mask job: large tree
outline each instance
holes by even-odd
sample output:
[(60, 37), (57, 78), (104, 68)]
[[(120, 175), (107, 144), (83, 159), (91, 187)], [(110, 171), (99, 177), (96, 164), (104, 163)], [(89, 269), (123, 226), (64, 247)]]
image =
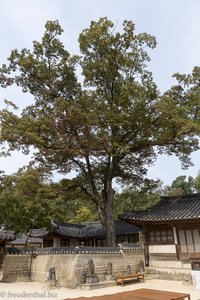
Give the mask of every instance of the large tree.
[[(16, 149), (20, 149), (26, 154), (32, 145), (36, 150), (35, 158), (39, 163), (65, 174), (75, 171), (74, 178), (71, 183), (71, 188), (78, 187), (96, 207), (106, 233), (107, 246), (115, 245), (115, 236), (113, 222), (114, 184), (129, 183), (139, 184), (146, 173), (147, 167), (154, 162), (158, 153), (176, 154), (187, 164), (189, 154), (198, 147), (198, 141), (193, 134), (198, 131), (194, 118), (194, 109), (191, 104), (192, 99), (182, 100), (179, 96), (179, 91), (175, 88), (160, 96), (151, 74), (147, 69), (146, 65), (150, 59), (147, 52), (148, 48), (152, 49), (157, 45), (154, 37), (146, 33), (136, 34), (134, 25), (132, 21), (124, 21), (120, 32), (116, 31), (113, 23), (106, 18), (101, 18), (97, 23), (93, 21), (88, 29), (83, 30), (79, 37), (80, 51), (80, 56), (71, 56), (59, 39), (62, 31), (58, 21), (47, 21), (45, 28), (45, 32), (41, 42), (34, 42), (32, 51), (27, 49), (12, 51), (7, 64), (2, 66), (0, 74), (1, 85), (5, 87), (14, 84), (22, 88), (22, 92), (28, 92), (34, 96), (34, 105), (27, 106), (20, 116), (7, 109), (1, 111), (1, 143), (8, 149), (2, 149), (2, 153)], [(78, 82), (75, 71), (78, 65), (78, 71), (82, 70), (82, 76), (83, 84)]]

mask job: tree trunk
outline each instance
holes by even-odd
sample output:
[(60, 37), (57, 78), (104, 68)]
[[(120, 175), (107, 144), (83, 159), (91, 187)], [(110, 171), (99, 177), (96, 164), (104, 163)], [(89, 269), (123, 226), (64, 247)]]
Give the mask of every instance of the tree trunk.
[(103, 208), (101, 213), (100, 214), (102, 225), (105, 231), (105, 246), (112, 247), (116, 246), (116, 237), (114, 225), (113, 214), (113, 206), (114, 194), (114, 190), (111, 188), (110, 187), (107, 191), (103, 191), (102, 193), (103, 197)]

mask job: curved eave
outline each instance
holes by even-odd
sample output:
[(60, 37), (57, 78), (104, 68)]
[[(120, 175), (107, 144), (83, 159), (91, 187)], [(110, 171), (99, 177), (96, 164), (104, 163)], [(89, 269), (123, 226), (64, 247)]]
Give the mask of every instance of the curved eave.
[(65, 233), (61, 234), (63, 233), (54, 232), (53, 235), (53, 237), (57, 237), (68, 238), (79, 238), (79, 236), (77, 235), (63, 234)]
[(101, 239), (105, 237), (102, 235), (89, 235), (87, 236), (82, 236), (78, 238), (83, 239), (88, 239), (92, 238)]
[(13, 241), (16, 237), (14, 233), (6, 232), (0, 232), (0, 241)]
[(163, 219), (149, 220), (142, 220), (130, 219), (126, 219), (126, 222), (132, 224), (139, 226), (156, 225), (164, 225), (181, 224), (189, 224), (196, 223), (200, 224), (200, 217), (195, 217), (197, 218), (183, 218), (169, 219), (161, 220)]

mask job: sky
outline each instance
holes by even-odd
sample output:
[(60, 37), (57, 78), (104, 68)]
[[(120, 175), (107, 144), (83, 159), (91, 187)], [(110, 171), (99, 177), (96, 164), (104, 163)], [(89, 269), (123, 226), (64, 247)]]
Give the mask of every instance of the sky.
[[(151, 61), (148, 68), (153, 74), (154, 80), (162, 93), (176, 83), (171, 75), (176, 72), (183, 73), (191, 73), (193, 67), (200, 64), (200, 20), (199, 16), (200, 8), (200, 0), (84, 0), (0, 0), (0, 63), (6, 63), (6, 59), (13, 49), (31, 48), (33, 40), (40, 40), (44, 32), (44, 26), (47, 20), (58, 20), (64, 31), (62, 38), (67, 50), (72, 54), (78, 53), (79, 49), (77, 40), (80, 32), (89, 26), (92, 20), (97, 20), (101, 17), (106, 17), (112, 21), (116, 25), (116, 29), (120, 28), (123, 20), (131, 20), (135, 23), (136, 29), (136, 33), (145, 32), (155, 36), (157, 40), (157, 47), (150, 52)], [(200, 168), (200, 150), (192, 155), (192, 160), (195, 165), (187, 170), (181, 170), (181, 164), (176, 157), (160, 156), (154, 166), (148, 169), (148, 178), (161, 179), (164, 184), (170, 184), (178, 175), (183, 175), (196, 177)], [(0, 89), (0, 109), (3, 108), (3, 100), (7, 99), (12, 101), (22, 108), (31, 103), (32, 100), (29, 94), (23, 94), (15, 88)], [(10, 158), (0, 157), (0, 170), (4, 170), (7, 175), (17, 171), (19, 168), (28, 163), (29, 158), (15, 151)]]

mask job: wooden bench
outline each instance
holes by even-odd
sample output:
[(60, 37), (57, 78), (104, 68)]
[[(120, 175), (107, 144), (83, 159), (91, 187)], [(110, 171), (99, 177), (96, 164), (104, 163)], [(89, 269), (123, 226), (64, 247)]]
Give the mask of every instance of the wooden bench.
[(123, 287), (124, 282), (130, 281), (134, 279), (142, 279), (144, 283), (144, 274), (142, 273), (131, 273), (129, 274), (125, 274), (116, 276), (116, 282), (117, 284), (121, 284)]

